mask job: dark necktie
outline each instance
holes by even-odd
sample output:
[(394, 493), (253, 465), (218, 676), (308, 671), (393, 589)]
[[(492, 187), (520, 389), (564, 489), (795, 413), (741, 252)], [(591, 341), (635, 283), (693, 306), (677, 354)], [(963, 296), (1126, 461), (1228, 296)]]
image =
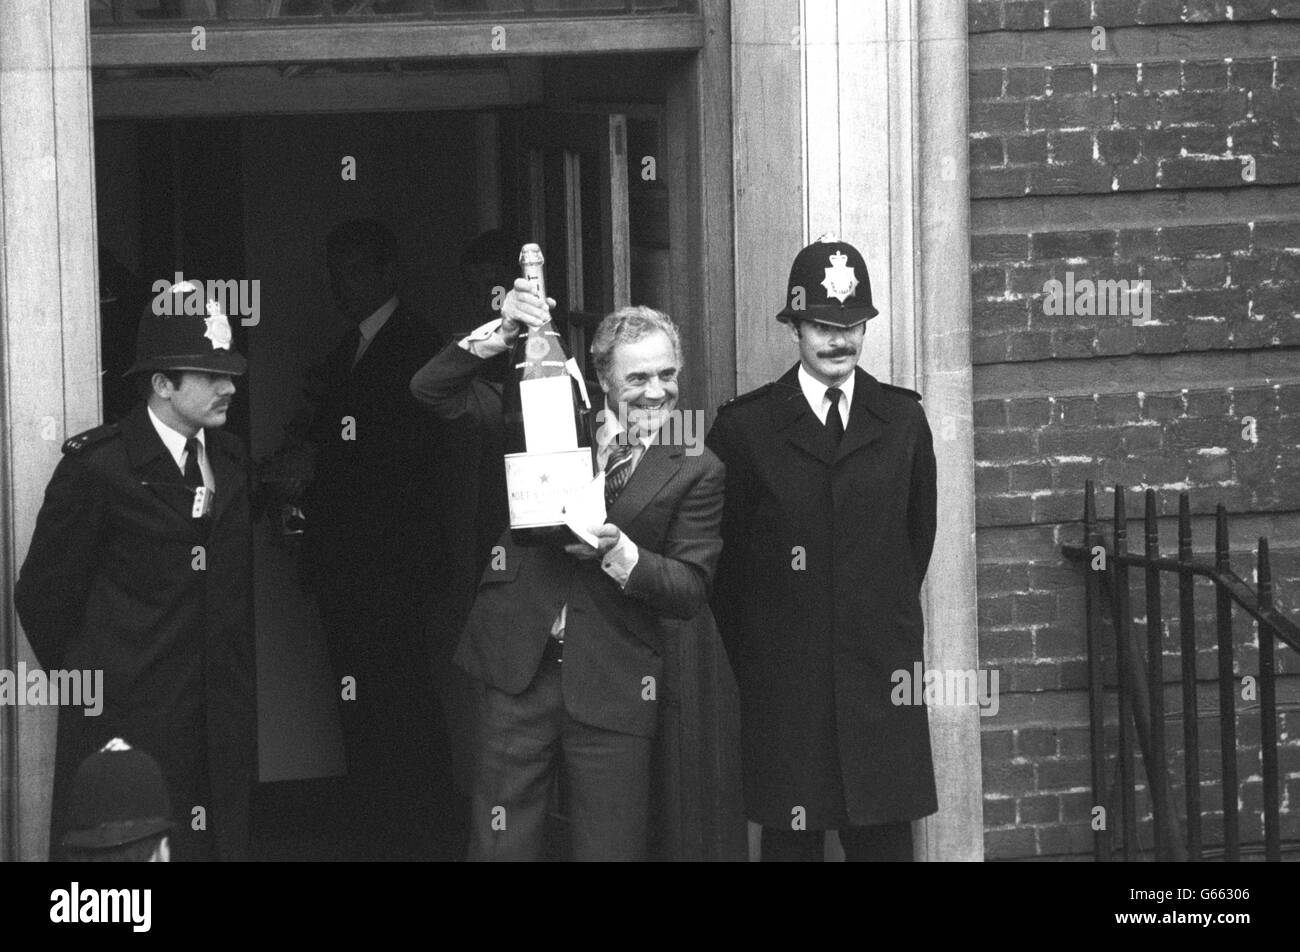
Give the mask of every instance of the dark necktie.
[(605, 467), (606, 480), (605, 485), (605, 503), (607, 512), (629, 480), (632, 472), (632, 465), (633, 451), (631, 446), (625, 443), (616, 445), (610, 450)]
[(839, 388), (831, 387), (826, 390), (826, 397), (831, 401), (826, 420), (826, 427), (833, 445), (838, 447), (844, 433), (844, 425), (839, 408), (839, 403), (842, 392)]
[(199, 462), (199, 451), (200, 444), (196, 438), (190, 437), (185, 444), (186, 457), (183, 478), (186, 485), (192, 488), (197, 488), (204, 485), (204, 482)]

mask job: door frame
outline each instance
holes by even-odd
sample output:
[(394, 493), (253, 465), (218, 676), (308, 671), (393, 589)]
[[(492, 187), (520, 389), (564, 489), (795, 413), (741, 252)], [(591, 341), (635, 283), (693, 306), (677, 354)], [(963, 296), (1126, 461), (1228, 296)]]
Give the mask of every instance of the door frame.
[[(517, 104), (519, 79), (530, 76), (525, 56), (564, 56), (603, 52), (680, 52), (667, 80), (668, 173), (675, 184), (670, 198), (671, 264), (676, 275), (670, 311), (680, 319), (687, 359), (682, 381), (694, 403), (710, 411), (735, 392), (735, 271), (732, 214), (730, 0), (700, 0), (699, 14), (509, 22), (519, 39), (503, 63), (506, 78), (492, 88)], [(33, 154), (51, 155), (57, 191), (40, 175), (13, 184), (23, 208), (56, 222), (71, 222), (52, 265), (61, 289), (57, 325), (16, 349), (16, 306), (49, 285), (45, 271), (24, 276), (19, 269), (33, 269), (34, 255), (0, 246), (0, 389), (0, 412), (30, 414), (34, 409), (7, 399), (36, 385), (20, 366), (60, 367), (61, 381), (43, 397), (71, 433), (94, 424), (99, 412), (98, 391), (88, 397), (84, 383), (99, 375), (93, 140), (95, 113), (90, 105), (92, 68), (195, 67), (189, 29), (89, 32), (86, 5), (74, 4), (35, 25), (0, 15), (0, 31), (10, 28), (11, 43), (40, 47), (45, 53), (21, 64), (51, 92), (39, 107), (46, 123), (32, 135), (43, 138), (44, 148), (0, 142), (0, 170)], [(238, 42), (211, 43), (200, 68), (206, 80), (222, 65), (295, 64), (311, 61), (502, 58), (483, 42), (488, 23), (423, 23), (244, 26), (213, 28), (211, 38), (238, 36)], [(0, 710), (0, 764), (7, 782), (0, 788), (0, 860), (45, 858), (51, 753), (55, 735), (53, 718), (20, 719)], [(0, 466), (1, 518), (0, 662), (26, 655), (12, 603), (13, 578), (24, 557), (43, 488), (57, 459), (32, 425), (19, 426), (7, 416), (5, 465)], [(718, 712), (705, 687), (729, 672), (707, 657), (682, 676), (694, 678), (687, 691), (708, 717)], [(717, 854), (733, 841), (729, 830), (682, 830), (707, 854)], [(704, 779), (696, 776), (681, 801), (696, 801)], [(237, 96), (225, 93), (225, 114), (238, 114)], [(290, 82), (294, 65), (276, 71), (280, 80)], [(266, 111), (283, 111), (263, 96)], [(73, 240), (87, 229), (91, 240)]]
[[(136, 69), (154, 67), (209, 68), (221, 65), (294, 64), (317, 62), (427, 60), (431, 59), (498, 60), (509, 57), (700, 50), (711, 23), (707, 11), (699, 13), (671, 13), (636, 16), (542, 17), (483, 15), (477, 19), (328, 23), (272, 21), (217, 21), (196, 25), (192, 24), (94, 30), (91, 34), (91, 58), (95, 67)], [(192, 49), (193, 30), (205, 30), (203, 51)]]

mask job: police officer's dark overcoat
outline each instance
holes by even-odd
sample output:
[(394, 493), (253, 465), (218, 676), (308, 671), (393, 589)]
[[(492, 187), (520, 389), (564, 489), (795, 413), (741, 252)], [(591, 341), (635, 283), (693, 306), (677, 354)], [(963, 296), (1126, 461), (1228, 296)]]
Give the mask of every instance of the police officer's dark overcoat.
[(892, 704), (893, 674), (923, 661), (923, 624), (920, 589), (931, 555), (936, 523), (936, 473), (930, 429), (915, 392), (885, 385), (858, 368), (847, 427), (838, 451), (799, 387), (796, 366), (779, 380), (722, 406), (706, 443), (726, 463), (724, 546), (713, 607), (741, 690), (745, 807), (750, 820), (789, 830), (801, 807), (808, 830), (912, 820), (937, 809), (926, 708)]
[[(206, 429), (205, 441), (216, 488), (209, 526), (192, 517), (193, 493), (152, 425), (143, 402), (119, 422), (72, 437), (48, 487), (32, 542), (15, 590), (17, 609), (31, 646), (43, 667), (104, 671), (103, 714), (86, 718), (81, 707), (60, 708), (51, 839), (58, 842), (73, 776), (82, 759), (116, 736), (152, 754), (164, 771), (177, 824), (192, 825), (198, 805), (221, 859), (246, 858), (250, 788), (256, 779), (256, 700), (249, 483), (244, 451), (237, 437), (216, 429)], [(212, 784), (209, 802), (192, 803), (206, 773)]]

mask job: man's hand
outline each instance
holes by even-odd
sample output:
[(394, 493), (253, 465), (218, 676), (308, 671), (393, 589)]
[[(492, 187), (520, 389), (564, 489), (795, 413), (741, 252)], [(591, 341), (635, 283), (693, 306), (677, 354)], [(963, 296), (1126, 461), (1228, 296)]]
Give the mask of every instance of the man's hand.
[(514, 287), (507, 294), (502, 305), (501, 335), (508, 342), (512, 342), (527, 327), (541, 326), (550, 319), (549, 310), (556, 306), (556, 302), (549, 298), (544, 301), (533, 292), (532, 284), (522, 277), (515, 280)]
[(599, 545), (595, 548), (585, 542), (577, 542), (565, 546), (565, 551), (579, 559), (586, 560), (602, 557), (618, 544), (622, 531), (616, 526), (609, 524), (596, 527), (592, 527), (588, 530), (597, 537)]

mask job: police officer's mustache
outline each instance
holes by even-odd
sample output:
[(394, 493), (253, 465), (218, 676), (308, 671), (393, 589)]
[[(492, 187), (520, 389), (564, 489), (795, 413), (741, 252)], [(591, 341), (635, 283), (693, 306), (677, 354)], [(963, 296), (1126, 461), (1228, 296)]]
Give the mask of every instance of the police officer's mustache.
[(839, 348), (821, 352), (818, 355), (824, 359), (835, 359), (841, 357), (853, 356), (854, 352), (852, 349), (844, 348)]

